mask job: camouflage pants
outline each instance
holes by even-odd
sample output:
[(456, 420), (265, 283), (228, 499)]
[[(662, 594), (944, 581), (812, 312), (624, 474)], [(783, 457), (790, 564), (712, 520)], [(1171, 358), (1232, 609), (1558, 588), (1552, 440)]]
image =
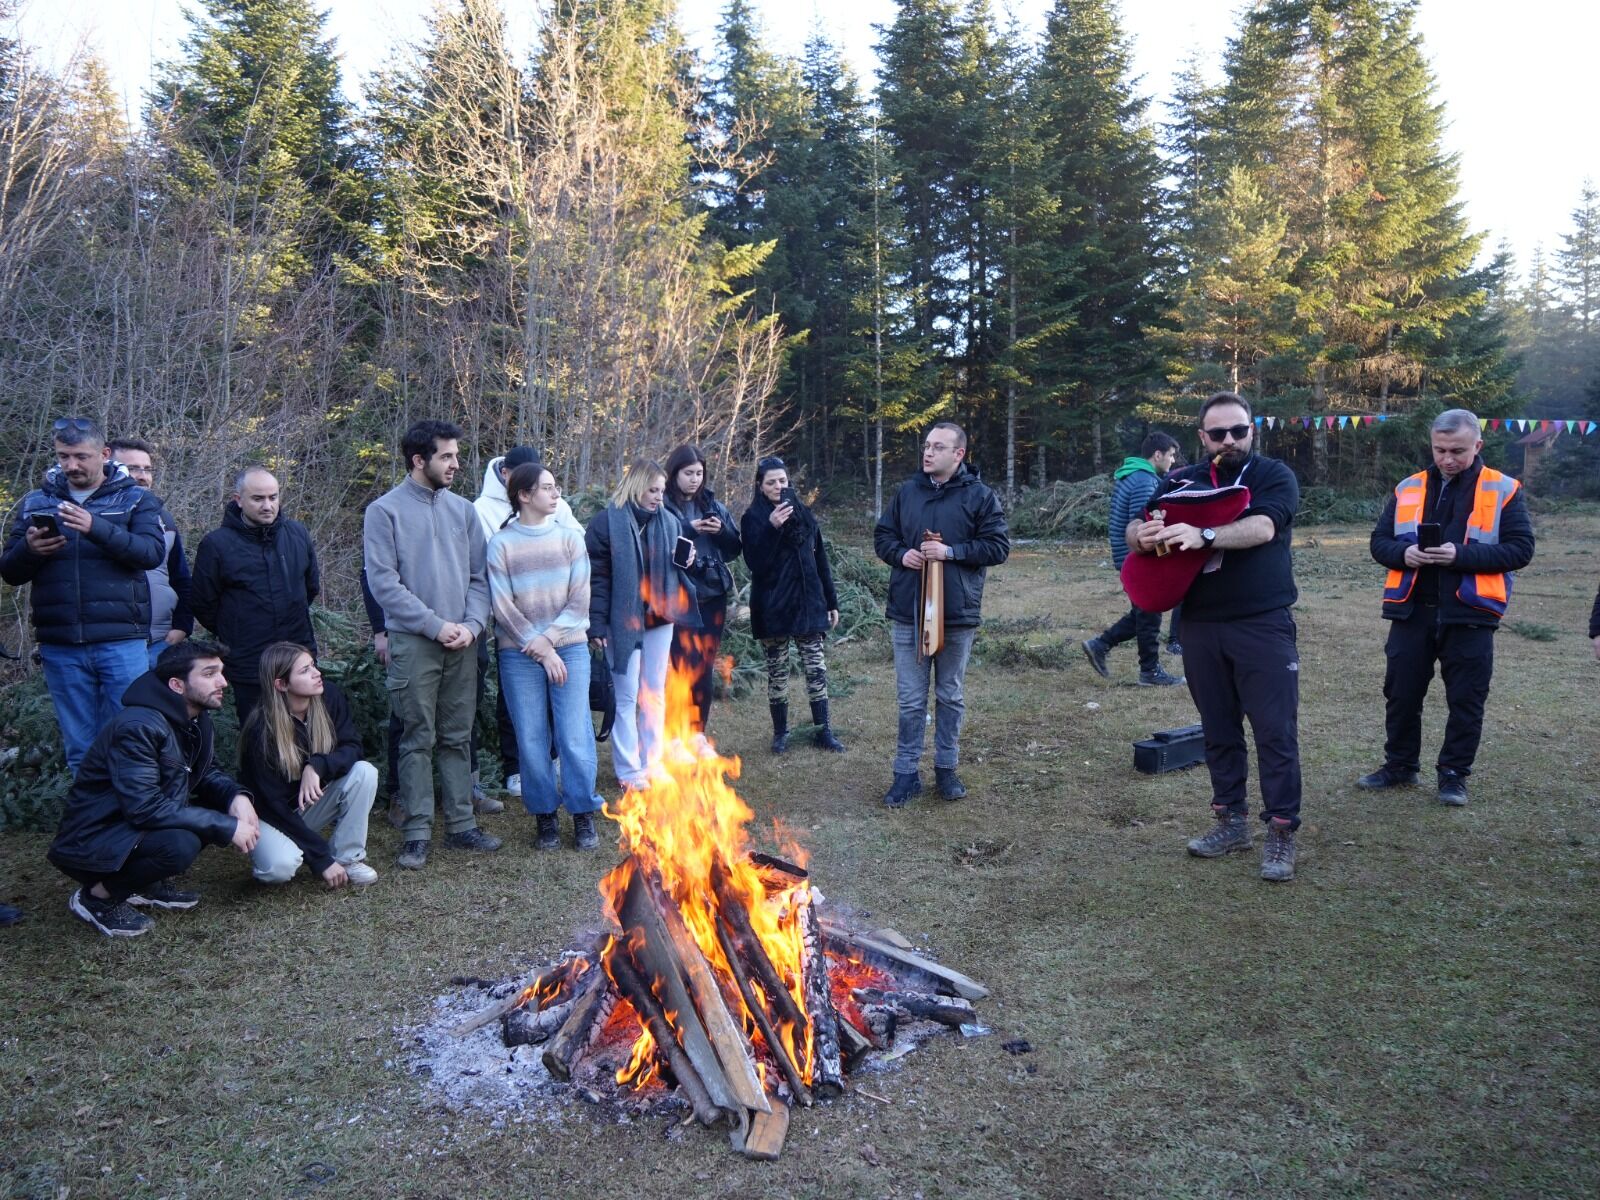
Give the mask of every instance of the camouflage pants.
[[(827, 676), (823, 649), (824, 635), (819, 633), (792, 638), (799, 650), (806, 682), (807, 698), (811, 703), (828, 699)], [(766, 662), (769, 702), (786, 702), (790, 670), (788, 649), (789, 637), (762, 639)]]

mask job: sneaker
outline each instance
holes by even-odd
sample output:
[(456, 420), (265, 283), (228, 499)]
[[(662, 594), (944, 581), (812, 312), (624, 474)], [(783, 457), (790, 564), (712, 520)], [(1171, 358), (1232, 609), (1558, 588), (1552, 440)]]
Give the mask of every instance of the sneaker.
[(592, 813), (580, 813), (573, 816), (574, 845), (577, 850), (592, 850), (598, 846), (599, 840)]
[(16, 924), (22, 920), (25, 914), (22, 910), (8, 904), (0, 904), (0, 927), (8, 927)]
[(489, 796), (478, 783), (474, 783), (472, 789), (472, 802), (474, 814), (496, 814), (504, 811), (504, 803), (500, 799)]
[(1468, 802), (1466, 779), (1461, 775), (1452, 771), (1439, 771), (1437, 777), (1437, 793), (1439, 802), (1444, 805), (1454, 807), (1465, 806)]
[(1380, 790), (1394, 787), (1415, 785), (1418, 776), (1416, 771), (1408, 771), (1386, 765), (1379, 769), (1361, 777), (1356, 782), (1357, 787), (1366, 790)]
[(1107, 661), (1107, 656), (1109, 649), (1099, 638), (1091, 638), (1081, 643), (1081, 647), (1090, 664), (1097, 674), (1104, 678), (1110, 677)]
[(108, 937), (136, 937), (148, 932), (155, 923), (150, 917), (138, 911), (125, 901), (115, 903), (92, 896), (86, 888), (79, 888), (69, 899), (69, 910)]
[(520, 798), (522, 794), (521, 781), (520, 773), (512, 773), (505, 779), (505, 793), (511, 796)]
[(1178, 640), (1170, 640), (1166, 645), (1166, 652), (1171, 655), (1177, 656), (1181, 656), (1183, 652), (1181, 644)]
[(1175, 676), (1169, 673), (1158, 664), (1156, 668), (1150, 671), (1141, 671), (1137, 683), (1142, 686), (1171, 686), (1184, 684), (1185, 680), (1183, 676)]
[(558, 818), (554, 812), (548, 813), (536, 814), (536, 833), (534, 843), (536, 850), (551, 850), (559, 848), (560, 842)]
[(363, 887), (374, 883), (378, 877), (378, 872), (364, 861), (343, 863), (350, 886)]
[(1220, 857), (1231, 852), (1248, 852), (1253, 848), (1251, 835), (1246, 814), (1235, 814), (1226, 809), (1215, 809), (1215, 824), (1209, 832), (1188, 842), (1187, 849), (1190, 855), (1205, 858)]
[(175, 887), (167, 880), (161, 880), (146, 886), (128, 897), (126, 903), (142, 907), (152, 907), (167, 910), (185, 910), (195, 907), (202, 898), (198, 892), (182, 890)]
[(404, 842), (399, 853), (396, 858), (396, 865), (404, 869), (417, 870), (425, 866), (428, 858), (430, 847), (430, 842), (426, 840), (410, 840)]
[(502, 844), (502, 840), (495, 836), (487, 833), (480, 828), (475, 827), (460, 832), (448, 834), (445, 839), (445, 844), (450, 848), (462, 850), (489, 852), (498, 850)]
[(904, 806), (914, 796), (923, 791), (919, 774), (915, 771), (907, 774), (895, 773), (891, 787), (882, 798), (882, 802), (886, 807), (896, 808)]
[(967, 794), (967, 789), (957, 774), (956, 768), (944, 768), (936, 767), (935, 772), (938, 791), (942, 798), (948, 801), (955, 801), (964, 798)]
[(1295, 832), (1285, 824), (1275, 819), (1269, 822), (1262, 853), (1262, 864), (1260, 874), (1262, 879), (1275, 882), (1288, 881), (1294, 878), (1296, 853)]

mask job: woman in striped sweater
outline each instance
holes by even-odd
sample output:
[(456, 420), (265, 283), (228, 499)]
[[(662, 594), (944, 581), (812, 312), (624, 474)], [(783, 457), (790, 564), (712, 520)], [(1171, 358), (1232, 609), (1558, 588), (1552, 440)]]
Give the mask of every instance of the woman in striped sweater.
[[(560, 845), (557, 811), (563, 804), (571, 815), (576, 848), (593, 849), (598, 843), (593, 814), (602, 804), (595, 792), (596, 750), (589, 705), (590, 657), (587, 642), (590, 596), (590, 565), (583, 534), (553, 521), (561, 495), (551, 472), (536, 462), (516, 466), (505, 483), (514, 513), (488, 545), (488, 576), (499, 651), (499, 675), (517, 736), (524, 806), (537, 819), (536, 848), (553, 849)], [(559, 791), (552, 760), (552, 740), (561, 761)]]

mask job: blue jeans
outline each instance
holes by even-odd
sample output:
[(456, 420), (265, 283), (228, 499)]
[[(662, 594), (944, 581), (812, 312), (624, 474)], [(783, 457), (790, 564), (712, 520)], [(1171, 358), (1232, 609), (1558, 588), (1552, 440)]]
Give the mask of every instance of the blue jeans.
[[(573, 815), (599, 810), (601, 803), (595, 792), (597, 757), (589, 701), (591, 658), (587, 645), (582, 642), (560, 648), (558, 652), (567, 669), (566, 683), (552, 686), (543, 666), (522, 652), (503, 647), (498, 654), (500, 679), (516, 734), (523, 803), (531, 815), (553, 814), (562, 805)], [(560, 762), (559, 792), (551, 751), (553, 735)]]
[(933, 671), (936, 707), (935, 724), (935, 768), (956, 768), (959, 760), (959, 737), (964, 716), (963, 678), (975, 638), (976, 627), (946, 629), (943, 648), (930, 660), (919, 657), (916, 630), (911, 624), (895, 622), (892, 629), (899, 715), (897, 749), (892, 769), (897, 775), (917, 772), (925, 735), (930, 665)]
[(48, 690), (55, 708), (69, 770), (74, 773), (99, 731), (121, 710), (123, 694), (133, 681), (150, 669), (146, 640), (134, 639), (75, 645), (39, 644), (39, 649)]

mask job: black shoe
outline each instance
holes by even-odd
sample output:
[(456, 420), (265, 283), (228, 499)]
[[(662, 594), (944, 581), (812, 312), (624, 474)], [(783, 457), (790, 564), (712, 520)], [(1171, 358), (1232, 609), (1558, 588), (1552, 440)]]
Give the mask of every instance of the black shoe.
[(202, 898), (198, 892), (182, 890), (173, 886), (169, 880), (160, 880), (141, 889), (127, 898), (127, 904), (143, 907), (150, 907), (168, 910), (185, 910), (195, 907)]
[(782, 754), (787, 750), (788, 716), (788, 702), (768, 702), (774, 732), (771, 744), (771, 753)]
[(1178, 656), (1182, 655), (1182, 647), (1180, 642), (1174, 639), (1169, 641), (1166, 646), (1166, 652), (1171, 655)]
[(814, 737), (814, 743), (818, 748), (832, 752), (845, 752), (846, 746), (836, 738), (831, 729), (829, 715), (829, 701), (824, 699), (819, 701), (812, 701), (810, 706), (813, 722), (817, 727)]
[(91, 895), (87, 888), (79, 888), (69, 899), (69, 910), (108, 937), (136, 937), (148, 932), (155, 924), (151, 918), (135, 909), (125, 901), (113, 903), (109, 900), (101, 900)]
[(7, 904), (0, 904), (0, 927), (8, 927), (16, 924), (22, 920), (25, 914), (22, 910)]
[(598, 846), (599, 840), (592, 813), (579, 813), (573, 815), (573, 827), (575, 848), (579, 850), (592, 850)]
[(895, 773), (892, 785), (882, 798), (882, 802), (886, 807), (896, 808), (904, 806), (914, 796), (921, 793), (922, 787), (919, 774), (915, 771), (907, 774)]
[(534, 841), (535, 848), (541, 850), (551, 850), (559, 848), (560, 842), (558, 817), (554, 812), (536, 814), (536, 833)]
[(502, 845), (501, 839), (484, 831), (480, 828), (475, 827), (456, 833), (448, 834), (445, 839), (446, 846), (454, 849), (486, 852), (497, 851)]
[(1142, 686), (1172, 686), (1184, 684), (1185, 680), (1183, 676), (1174, 676), (1167, 672), (1159, 663), (1152, 671), (1141, 671), (1137, 683)]
[(1465, 806), (1468, 802), (1466, 781), (1463, 776), (1452, 771), (1439, 771), (1437, 777), (1437, 793), (1439, 802), (1444, 805), (1454, 807)]
[(1394, 787), (1415, 785), (1418, 776), (1416, 771), (1407, 771), (1385, 765), (1379, 769), (1357, 779), (1356, 787), (1366, 790), (1380, 790)]
[(1109, 649), (1099, 638), (1090, 638), (1081, 643), (1081, 647), (1090, 664), (1097, 674), (1104, 678), (1110, 677), (1107, 661), (1107, 656)]
[(396, 859), (396, 865), (404, 869), (417, 870), (425, 866), (429, 855), (430, 843), (426, 840), (409, 840), (404, 842)]
[(948, 801), (955, 801), (964, 798), (967, 794), (967, 789), (958, 776), (955, 768), (946, 768), (936, 767), (935, 771), (937, 788), (942, 798)]

